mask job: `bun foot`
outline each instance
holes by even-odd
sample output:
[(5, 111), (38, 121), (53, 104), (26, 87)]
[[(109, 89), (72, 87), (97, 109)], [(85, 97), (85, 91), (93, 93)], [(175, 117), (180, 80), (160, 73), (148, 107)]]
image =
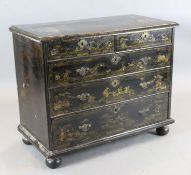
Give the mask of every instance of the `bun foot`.
[(33, 145), (29, 142), (31, 141), (29, 141), (25, 138), (22, 138), (23, 143), (27, 145)]
[(49, 168), (54, 169), (60, 166), (62, 162), (62, 159), (58, 157), (56, 158), (46, 158), (45, 163), (46, 161), (46, 164)]
[(163, 127), (156, 128), (156, 134), (160, 136), (163, 136), (169, 133), (169, 127), (167, 126), (161, 126)]

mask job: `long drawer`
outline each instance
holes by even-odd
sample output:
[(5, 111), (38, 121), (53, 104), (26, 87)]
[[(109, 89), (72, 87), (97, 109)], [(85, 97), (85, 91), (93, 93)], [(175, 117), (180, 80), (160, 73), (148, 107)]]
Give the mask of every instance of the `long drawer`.
[(54, 116), (62, 114), (66, 114), (71, 112), (83, 110), (100, 106), (124, 100), (126, 100), (141, 96), (167, 91), (169, 90), (169, 87), (171, 75), (171, 68), (161, 69), (153, 71), (126, 75), (106, 79), (93, 82), (89, 82), (76, 86), (69, 86), (50, 89), (49, 93), (50, 99), (49, 104), (50, 102), (50, 110), (51, 116)]
[(89, 142), (96, 141), (100, 139), (124, 132), (130, 130), (151, 124), (166, 120), (167, 119), (168, 113), (168, 93), (162, 93), (164, 94), (153, 95), (149, 97), (145, 97), (138, 99), (105, 107), (99, 108), (96, 110), (92, 110), (72, 115), (66, 116), (62, 118), (54, 119), (52, 123), (53, 141), (54, 149), (65, 149), (74, 147)]
[(172, 49), (169, 45), (165, 47), (161, 47), (153, 49), (144, 50), (132, 52), (121, 52), (99, 56), (90, 56), (87, 58), (78, 58), (70, 60), (59, 61), (57, 62), (49, 63), (48, 67), (49, 73), (48, 71), (49, 87), (53, 87), (65, 85), (73, 83), (77, 83), (96, 79), (123, 74), (129, 73), (162, 67), (169, 66), (171, 61), (172, 55)]

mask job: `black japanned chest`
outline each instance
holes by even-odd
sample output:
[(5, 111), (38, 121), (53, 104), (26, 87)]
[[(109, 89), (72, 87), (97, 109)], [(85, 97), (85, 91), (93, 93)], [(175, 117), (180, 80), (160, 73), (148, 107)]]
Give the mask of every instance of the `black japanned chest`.
[(170, 117), (171, 88), (172, 84), (173, 47), (175, 22), (166, 21), (135, 15), (129, 15), (94, 19), (53, 23), (13, 26), (9, 29), (13, 32), (14, 49), (17, 79), (20, 114), (20, 124), (18, 128), (25, 138), (23, 141), (27, 144), (34, 144), (46, 157), (46, 164), (51, 168), (55, 168), (59, 166), (61, 162), (60, 156), (67, 152), (79, 149), (118, 138), (154, 129), (158, 135), (164, 135), (168, 133), (168, 129), (167, 125), (175, 122)]

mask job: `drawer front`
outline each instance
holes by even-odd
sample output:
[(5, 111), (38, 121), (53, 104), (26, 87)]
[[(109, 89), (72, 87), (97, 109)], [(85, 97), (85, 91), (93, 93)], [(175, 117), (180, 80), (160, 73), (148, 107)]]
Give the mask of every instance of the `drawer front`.
[(127, 100), (136, 97), (161, 92), (168, 91), (169, 89), (170, 78), (171, 74), (170, 73), (170, 69), (163, 69), (155, 71), (146, 72), (123, 76), (108, 79), (94, 82), (85, 83), (80, 86), (70, 86), (52, 89), (50, 91), (50, 111), (52, 116), (86, 109), (108, 104), (116, 102), (123, 100)]
[(102, 56), (95, 56), (87, 58), (83, 58), (79, 59), (79, 58), (51, 63), (49, 63), (49, 87), (61, 86), (68, 84), (81, 82), (112, 76), (117, 75), (150, 69), (164, 67), (170, 65), (172, 54), (172, 47), (162, 47), (160, 48), (152, 49), (133, 52), (121, 52), (113, 54), (110, 54)]
[(73, 116), (67, 116), (53, 120), (52, 127), (53, 135), (53, 139), (54, 149), (65, 149), (80, 145), (85, 143), (94, 141), (110, 136), (124, 132), (133, 129), (144, 126), (162, 121), (168, 118), (168, 93), (163, 93), (165, 94), (160, 94), (142, 98), (122, 103), (109, 106), (72, 115)]
[(159, 45), (167, 44), (171, 44), (172, 42), (172, 30), (171, 28), (167, 28), (167, 29), (154, 30), (150, 31), (144, 31), (132, 33), (122, 34), (118, 36), (117, 37), (117, 50), (120, 51), (130, 49), (134, 49), (144, 47)]
[(68, 57), (74, 57), (91, 55), (98, 54), (113, 52), (114, 50), (114, 36), (101, 36), (99, 37), (80, 38), (62, 39), (58, 39), (54, 41), (47, 43), (48, 53), (48, 59), (52, 60), (57, 59)]

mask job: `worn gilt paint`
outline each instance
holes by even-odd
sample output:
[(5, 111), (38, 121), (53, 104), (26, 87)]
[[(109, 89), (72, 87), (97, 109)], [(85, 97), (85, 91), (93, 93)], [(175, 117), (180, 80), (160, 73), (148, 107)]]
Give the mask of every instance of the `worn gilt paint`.
[(53, 120), (53, 141), (55, 149), (65, 149), (80, 145), (81, 144), (93, 141), (129, 130), (147, 125), (165, 120), (167, 118), (168, 102), (168, 93), (163, 93), (165, 94), (161, 94), (145, 98), (138, 99), (124, 103), (117, 104), (106, 107), (99, 109), (72, 115), (73, 116), (68, 116), (61, 118)]
[(49, 80), (49, 86), (52, 87), (59, 86), (63, 86), (69, 84), (87, 81), (106, 77), (111, 76), (129, 73), (140, 71), (168, 66), (170, 66), (171, 58), (172, 57), (171, 52), (172, 48), (170, 47), (160, 47), (155, 49), (151, 49), (139, 51), (131, 52), (123, 52), (112, 54), (101, 56), (97, 56), (79, 59), (79, 58), (50, 63), (49, 66), (49, 72), (48, 76)]
[(99, 81), (92, 83), (91, 82), (85, 83), (80, 86), (70, 86), (62, 87), (50, 90), (50, 107), (51, 115), (53, 116), (57, 115), (86, 109), (108, 104), (119, 101), (123, 100), (127, 100), (139, 96), (148, 95), (160, 92), (168, 91), (169, 89), (170, 78), (171, 74), (170, 73), (171, 69), (164, 69), (155, 71), (146, 72), (129, 75), (118, 77), (111, 78), (104, 80)]

